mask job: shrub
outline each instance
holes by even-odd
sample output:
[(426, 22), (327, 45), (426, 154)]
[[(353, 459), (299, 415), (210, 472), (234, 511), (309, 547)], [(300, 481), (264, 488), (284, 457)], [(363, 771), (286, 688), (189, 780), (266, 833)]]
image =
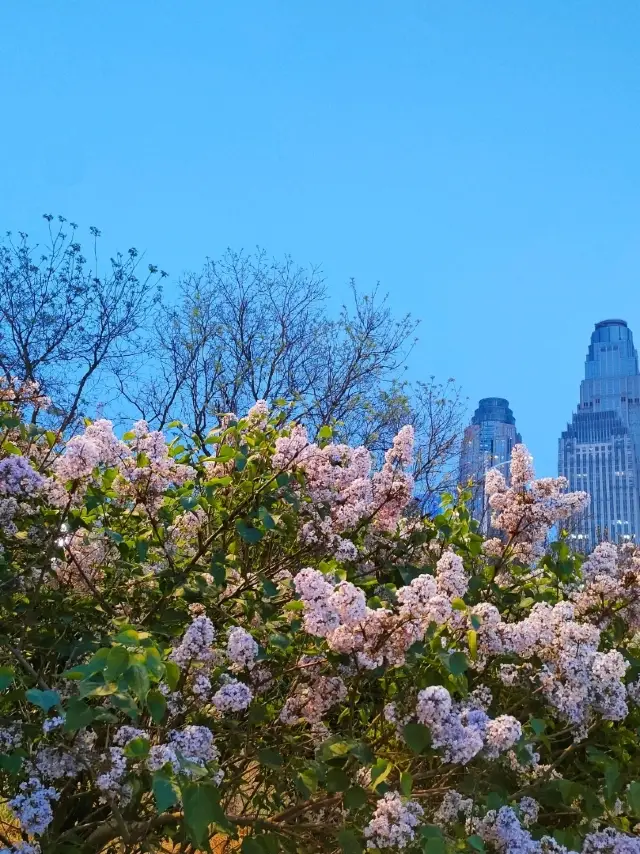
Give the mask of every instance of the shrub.
[(584, 564), (560, 541), (544, 552), (548, 529), (584, 505), (585, 495), (566, 493), (562, 480), (534, 480), (526, 448), (515, 448), (510, 485), (497, 472), (488, 483), (496, 536), (484, 541), (459, 497), (445, 496), (442, 512), (433, 521), (410, 514), (412, 431), (401, 430), (377, 471), (366, 449), (333, 444), (326, 428), (318, 444), (308, 442), (305, 430), (259, 401), (243, 419), (230, 414), (205, 441), (168, 440), (141, 421), (119, 440), (108, 421), (96, 421), (68, 441), (34, 427), (27, 416), (36, 392), (4, 385), (0, 407), (0, 630), (0, 790), (16, 822), (3, 836), (7, 851), (150, 851), (165, 841), (205, 849), (212, 834), (236, 839), (245, 854), (361, 850), (541, 852), (566, 850), (637, 852), (634, 824), (640, 817), (640, 770), (637, 751), (640, 658), (638, 641), (640, 552), (603, 543)]

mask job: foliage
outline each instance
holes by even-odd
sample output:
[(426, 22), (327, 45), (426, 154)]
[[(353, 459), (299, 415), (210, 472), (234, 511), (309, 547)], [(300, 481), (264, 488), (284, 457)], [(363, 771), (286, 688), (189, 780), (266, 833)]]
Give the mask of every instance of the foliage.
[(162, 839), (205, 850), (214, 833), (236, 840), (245, 854), (403, 849), (438, 854), (456, 851), (638, 851), (633, 829), (640, 818), (640, 763), (637, 752), (640, 655), (637, 639), (637, 552), (603, 547), (582, 566), (561, 542), (544, 555), (539, 548), (549, 527), (583, 505), (583, 497), (564, 494), (562, 482), (533, 480), (525, 450), (517, 448), (511, 485), (494, 478), (491, 501), (502, 538), (485, 545), (463, 502), (448, 495), (434, 520), (410, 515), (412, 430), (401, 430), (375, 472), (367, 450), (334, 444), (328, 428), (311, 444), (304, 429), (259, 401), (244, 418), (231, 417), (206, 436), (167, 442), (141, 422), (118, 440), (107, 421), (87, 423), (83, 433), (65, 442), (22, 418), (19, 389), (3, 388), (0, 409), (0, 794), (9, 804), (17, 828), (3, 839), (9, 851), (79, 852), (160, 850)]

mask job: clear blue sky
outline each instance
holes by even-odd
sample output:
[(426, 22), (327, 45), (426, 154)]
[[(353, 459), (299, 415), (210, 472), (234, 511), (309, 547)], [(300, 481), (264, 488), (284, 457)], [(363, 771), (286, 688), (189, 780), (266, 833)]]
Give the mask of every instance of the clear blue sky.
[(480, 396), (507, 396), (541, 474), (555, 474), (557, 438), (575, 405), (592, 323), (607, 316), (627, 318), (640, 343), (640, 5), (634, 0), (488, 0), (397, 0), (298, 0), (104, 1), (31, 0), (3, 5), (0, 38), (1, 133), (0, 228), (37, 232), (41, 212), (62, 213), (85, 226), (99, 225), (109, 250), (135, 245), (174, 275), (230, 247), (262, 246), (274, 254), (289, 253), (300, 262), (321, 262), (337, 301), (351, 275), (364, 287), (380, 280), (398, 312), (410, 311), (422, 320), (420, 340), (410, 361), (411, 375), (456, 376), (474, 405)]

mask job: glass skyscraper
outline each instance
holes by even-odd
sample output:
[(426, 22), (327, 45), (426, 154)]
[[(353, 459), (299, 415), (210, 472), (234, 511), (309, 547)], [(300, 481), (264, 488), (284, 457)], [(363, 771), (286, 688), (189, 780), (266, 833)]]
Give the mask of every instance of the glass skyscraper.
[(482, 530), (486, 533), (489, 528), (489, 515), (484, 489), (485, 474), (489, 469), (497, 467), (508, 479), (511, 454), (514, 445), (522, 441), (516, 429), (514, 416), (506, 399), (493, 397), (481, 399), (469, 426), (465, 429), (461, 452), (459, 481), (462, 486), (467, 487), (470, 482), (473, 496), (469, 509), (473, 517), (481, 523)]
[(637, 352), (634, 346), (632, 333), (624, 320), (611, 319), (597, 323), (591, 337), (585, 364), (585, 378), (581, 383), (578, 409), (559, 440), (559, 474), (568, 478), (570, 490), (585, 490), (592, 498), (584, 515), (573, 520), (570, 535), (579, 551), (589, 551), (600, 541), (606, 539), (615, 542), (629, 540), (638, 541), (640, 521), (639, 491), (640, 473), (640, 377)]

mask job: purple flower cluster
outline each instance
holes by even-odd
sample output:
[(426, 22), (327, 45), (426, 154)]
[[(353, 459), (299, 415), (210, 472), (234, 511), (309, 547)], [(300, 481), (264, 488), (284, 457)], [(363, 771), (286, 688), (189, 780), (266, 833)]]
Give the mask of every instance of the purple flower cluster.
[(415, 830), (424, 814), (421, 806), (413, 801), (402, 799), (398, 792), (390, 791), (377, 801), (376, 808), (372, 818), (364, 830), (364, 835), (367, 841), (367, 849), (404, 849), (415, 840)]
[(40, 491), (45, 483), (45, 479), (31, 467), (29, 463), (23, 456), (12, 455), (0, 460), (0, 494), (7, 496), (9, 495), (20, 496), (31, 495)]

